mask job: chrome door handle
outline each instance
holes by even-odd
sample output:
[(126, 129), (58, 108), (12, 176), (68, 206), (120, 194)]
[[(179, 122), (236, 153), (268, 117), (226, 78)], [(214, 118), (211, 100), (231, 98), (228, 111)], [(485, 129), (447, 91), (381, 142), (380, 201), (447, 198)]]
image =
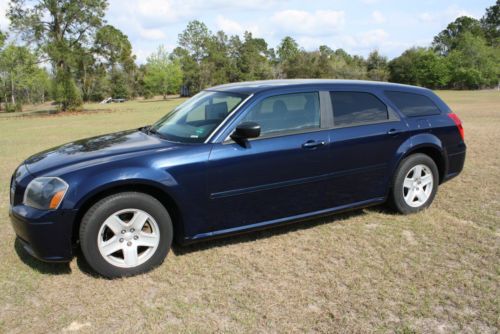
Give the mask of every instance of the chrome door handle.
[(318, 141), (310, 140), (301, 145), (303, 148), (308, 149), (316, 148), (325, 145), (325, 141)]

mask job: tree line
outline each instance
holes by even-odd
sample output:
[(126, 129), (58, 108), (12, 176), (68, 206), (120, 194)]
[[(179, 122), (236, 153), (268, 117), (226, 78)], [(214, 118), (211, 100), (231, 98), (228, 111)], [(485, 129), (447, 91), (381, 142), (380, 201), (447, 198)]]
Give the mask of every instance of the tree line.
[(203, 22), (192, 20), (178, 37), (178, 45), (170, 54), (162, 45), (148, 57), (145, 64), (138, 65), (129, 38), (114, 26), (105, 23), (104, 17), (109, 4), (104, 0), (35, 0), (10, 0), (7, 16), (11, 22), (9, 31), (0, 33), (0, 99), (6, 111), (19, 111), (24, 103), (37, 103), (52, 99), (61, 111), (80, 109), (84, 101), (98, 101), (108, 97), (129, 99), (144, 96), (177, 94), (181, 91), (191, 95), (209, 86), (231, 82), (284, 78), (333, 78), (387, 81), (424, 86), (429, 88), (478, 89), (498, 86), (500, 77), (500, 0), (487, 9), (480, 20), (465, 16), (459, 17), (436, 35), (430, 47), (412, 47), (390, 61), (376, 49), (366, 58), (324, 45), (313, 51), (304, 50), (290, 35), (286, 37), (273, 49), (264, 39), (255, 37), (249, 32), (231, 36), (222, 31), (211, 32)]

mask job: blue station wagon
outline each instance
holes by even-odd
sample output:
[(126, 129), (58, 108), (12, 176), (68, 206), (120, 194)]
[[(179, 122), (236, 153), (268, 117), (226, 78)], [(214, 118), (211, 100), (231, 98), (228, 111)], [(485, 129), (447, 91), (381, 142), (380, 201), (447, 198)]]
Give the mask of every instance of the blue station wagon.
[(183, 103), (151, 126), (75, 141), (37, 154), (24, 161), (16, 170), (11, 180), (10, 217), (18, 239), (29, 253), (43, 261), (70, 261), (78, 247), (89, 264), (97, 273), (109, 278), (141, 274), (162, 263), (174, 239), (180, 244), (235, 234), (387, 202), (396, 211), (407, 215), (430, 206), (440, 184), (459, 174), (463, 168), (466, 149), (461, 121), (440, 98), (428, 89), (403, 85), (364, 81), (320, 80), (277, 80), (228, 84), (206, 89)]

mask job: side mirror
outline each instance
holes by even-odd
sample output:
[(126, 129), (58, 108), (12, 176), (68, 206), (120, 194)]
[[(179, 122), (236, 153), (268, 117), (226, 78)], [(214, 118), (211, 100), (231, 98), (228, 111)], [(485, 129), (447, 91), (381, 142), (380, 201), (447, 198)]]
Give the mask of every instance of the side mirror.
[(239, 142), (246, 139), (259, 137), (261, 132), (261, 128), (259, 124), (255, 122), (244, 122), (240, 124), (239, 124), (231, 135), (230, 137), (235, 141), (239, 143)]

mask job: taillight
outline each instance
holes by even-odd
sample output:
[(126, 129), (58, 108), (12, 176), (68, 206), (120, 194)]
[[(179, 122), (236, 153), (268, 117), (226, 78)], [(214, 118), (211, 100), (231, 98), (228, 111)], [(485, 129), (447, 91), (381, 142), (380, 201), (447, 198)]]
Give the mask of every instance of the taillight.
[(449, 113), (448, 116), (453, 120), (456, 125), (462, 139), (463, 141), (464, 139), (464, 131), (462, 123), (460, 119), (457, 115), (453, 113)]

